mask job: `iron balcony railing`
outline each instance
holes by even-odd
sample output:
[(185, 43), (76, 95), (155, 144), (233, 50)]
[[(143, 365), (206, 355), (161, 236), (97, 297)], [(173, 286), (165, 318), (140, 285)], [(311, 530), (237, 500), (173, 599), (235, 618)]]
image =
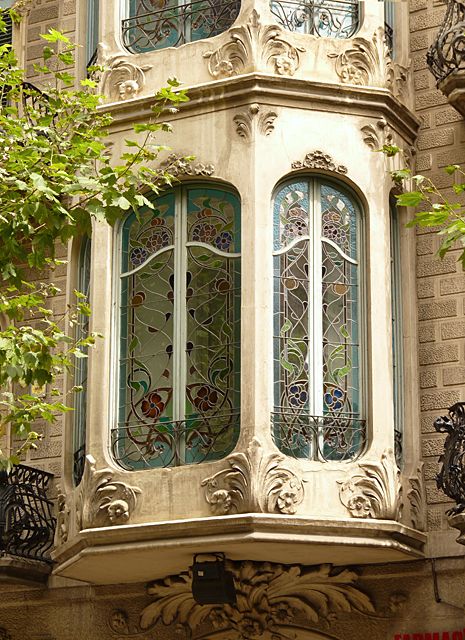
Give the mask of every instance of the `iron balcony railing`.
[(360, 12), (358, 0), (271, 0), (271, 10), (278, 22), (285, 28), (292, 31), (310, 34), (320, 37), (342, 38), (343, 39), (352, 37), (358, 29), (359, 25)]
[(460, 69), (465, 69), (465, 4), (464, 0), (448, 0), (447, 8), (442, 25), (436, 38), (429, 50), (427, 54), (427, 63), (431, 72), (439, 83), (453, 72)]
[(295, 412), (290, 409), (283, 408), (271, 414), (271, 431), (274, 442), (280, 451), (285, 454), (299, 459), (316, 460), (323, 462), (339, 462), (355, 460), (362, 454), (366, 447), (366, 421), (349, 415), (314, 416), (302, 411)]
[(465, 511), (465, 403), (457, 403), (449, 409), (448, 416), (444, 416), (435, 420), (434, 424), (436, 431), (448, 434), (444, 443), (444, 452), (438, 460), (442, 463), (442, 467), (437, 477), (437, 486), (441, 490), (450, 498), (455, 501), (457, 506), (448, 511), (449, 516)]
[(53, 516), (53, 502), (47, 498), (47, 489), (52, 478), (52, 474), (22, 465), (18, 465), (8, 472), (4, 470), (0, 471), (0, 557), (6, 555), (46, 562), (50, 562), (49, 552), (53, 544), (56, 520)]
[(164, 0), (158, 5), (159, 9), (154, 9), (155, 4), (150, 0), (138, 0), (137, 7), (137, 14), (122, 21), (122, 36), (123, 42), (127, 49), (133, 53), (140, 53), (168, 47), (177, 47), (183, 44), (212, 37), (226, 31), (234, 22), (239, 14), (240, 6), (240, 0), (195, 0), (187, 2)]

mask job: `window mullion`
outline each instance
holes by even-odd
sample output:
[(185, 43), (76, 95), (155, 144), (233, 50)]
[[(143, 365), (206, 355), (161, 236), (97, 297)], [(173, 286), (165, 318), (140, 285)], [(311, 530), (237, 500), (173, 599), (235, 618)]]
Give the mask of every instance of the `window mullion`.
[(313, 306), (311, 310), (313, 329), (312, 340), (313, 358), (312, 411), (314, 416), (323, 416), (323, 324), (322, 293), (323, 289), (322, 276), (322, 249), (321, 208), (320, 185), (317, 181), (312, 181), (313, 192), (311, 218), (312, 228), (312, 240), (313, 254), (312, 258), (311, 271), (313, 282), (313, 289), (311, 299)]
[(186, 234), (187, 224), (187, 194), (183, 188), (179, 193), (176, 203), (175, 218), (175, 243), (174, 274), (174, 328), (173, 353), (174, 357), (173, 368), (174, 379), (173, 404), (173, 420), (183, 420), (185, 416), (185, 387), (186, 383), (185, 360), (186, 326), (186, 283), (187, 261)]

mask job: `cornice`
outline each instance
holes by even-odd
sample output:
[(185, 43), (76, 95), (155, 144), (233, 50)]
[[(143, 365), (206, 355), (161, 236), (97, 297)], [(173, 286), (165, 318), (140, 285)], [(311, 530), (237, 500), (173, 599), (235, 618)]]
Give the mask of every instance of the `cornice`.
[[(178, 120), (228, 109), (241, 107), (253, 103), (265, 104), (271, 107), (285, 107), (305, 110), (329, 112), (347, 115), (377, 118), (384, 117), (393, 129), (403, 137), (408, 144), (414, 143), (420, 124), (412, 112), (391, 94), (387, 89), (315, 82), (260, 73), (252, 73), (198, 85), (185, 87), (190, 100), (182, 105), (178, 113), (168, 115), (169, 119), (173, 124)], [(149, 118), (151, 114), (150, 108), (154, 100), (152, 95), (121, 102), (108, 103), (99, 107), (104, 111), (110, 111), (115, 119), (109, 130), (115, 132), (126, 129), (129, 124)]]

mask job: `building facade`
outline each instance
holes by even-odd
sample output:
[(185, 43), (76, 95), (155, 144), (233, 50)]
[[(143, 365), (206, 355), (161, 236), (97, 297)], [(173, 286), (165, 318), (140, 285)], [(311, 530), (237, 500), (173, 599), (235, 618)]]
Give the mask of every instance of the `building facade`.
[[(77, 382), (85, 387), (73, 411), (59, 425), (43, 425), (45, 440), (25, 464), (54, 475), (25, 480), (49, 485), (57, 525), (52, 547), (41, 541), (41, 558), (7, 552), (1, 559), (0, 638), (41, 640), (145, 638), (208, 640), (354, 639), (459, 640), (465, 636), (463, 547), (455, 542), (462, 515), (448, 520), (446, 510), (455, 505), (435, 486), (445, 435), (435, 431), (434, 420), (465, 397), (465, 279), (454, 251), (440, 261), (436, 232), (405, 228), (412, 212), (396, 209), (391, 171), (406, 165), (447, 190), (454, 184), (442, 167), (464, 161), (460, 40), (465, 8), (459, 0), (398, 2), (223, 0), (157, 3), (151, 0), (31, 0), (12, 36), (31, 83), (39, 82), (33, 67), (43, 52), (39, 36), (53, 26), (83, 45), (77, 52), (76, 75), (83, 78), (90, 60), (106, 66), (98, 86), (113, 117), (110, 151), (118, 158), (134, 125), (150, 119), (154, 92), (175, 75), (188, 90), (190, 101), (168, 116), (174, 130), (159, 137), (169, 148), (159, 161), (176, 173), (179, 181), (136, 215), (125, 216), (115, 228), (96, 222), (91, 237), (63, 249), (68, 264), (52, 276), (62, 289), (53, 302), (55, 311), (64, 308), (75, 287), (88, 292), (93, 312), (89, 328), (105, 336), (63, 386), (64, 393)], [(236, 603), (198, 605), (192, 597), (192, 563), (196, 553), (207, 559), (222, 553), (235, 584)], [(377, 152), (384, 145), (396, 145), (402, 152), (392, 159)], [(427, 66), (427, 50), (442, 35), (429, 57), (436, 79)]]

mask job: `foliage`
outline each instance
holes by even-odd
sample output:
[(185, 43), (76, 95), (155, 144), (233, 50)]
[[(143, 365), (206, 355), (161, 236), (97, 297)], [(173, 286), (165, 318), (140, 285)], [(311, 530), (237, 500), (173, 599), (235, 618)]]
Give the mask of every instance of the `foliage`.
[[(72, 369), (75, 358), (86, 357), (86, 348), (95, 342), (96, 335), (76, 339), (83, 332), (75, 331), (75, 324), (83, 321), (90, 311), (84, 296), (76, 291), (76, 300), (63, 317), (55, 318), (50, 308), (50, 298), (60, 292), (54, 285), (41, 283), (60, 262), (56, 258), (56, 246), (90, 232), (92, 220), (113, 224), (123, 213), (145, 206), (152, 208), (149, 196), (173, 181), (169, 171), (155, 168), (155, 162), (163, 147), (155, 143), (154, 135), (161, 131), (170, 131), (170, 125), (162, 120), (164, 113), (174, 110), (188, 98), (173, 79), (155, 95), (150, 122), (134, 126), (136, 139), (126, 140), (127, 148), (116, 165), (112, 163), (106, 138), (113, 117), (100, 106), (101, 99), (95, 92), (96, 82), (89, 78), (81, 80), (79, 88), (74, 88), (75, 80), (68, 70), (73, 67), (75, 46), (64, 34), (52, 29), (44, 36), (43, 63), (35, 67), (41, 77), (42, 90), (27, 82), (10, 45), (0, 46), (0, 269), (2, 281), (0, 297), (0, 315), (4, 320), (0, 335), (0, 437), (8, 427), (23, 441), (19, 454), (32, 445), (40, 437), (33, 429), (34, 420), (54, 421), (57, 415), (68, 410), (64, 403), (52, 399), (61, 394), (55, 387), (56, 378), (66, 369)], [(18, 454), (8, 455), (0, 449), (0, 467), (18, 463)], [(5, 27), (0, 11), (0, 30)], [(92, 72), (103, 72), (101, 67), (93, 67)]]
[[(422, 175), (413, 175), (409, 169), (400, 169), (391, 173), (394, 180), (398, 185), (404, 187), (407, 183), (411, 188), (407, 188), (400, 194), (396, 196), (398, 206), (418, 208), (413, 218), (408, 224), (409, 227), (434, 228), (441, 238), (441, 243), (437, 254), (442, 258), (450, 251), (458, 246), (463, 248), (458, 259), (465, 270), (465, 200), (452, 202), (435, 184), (431, 179)], [(454, 193), (458, 196), (465, 192), (465, 171), (458, 165), (448, 165), (444, 170), (447, 175), (455, 175), (456, 181), (452, 188)], [(400, 149), (394, 145), (386, 145), (380, 150), (388, 157), (392, 157), (400, 153)]]

